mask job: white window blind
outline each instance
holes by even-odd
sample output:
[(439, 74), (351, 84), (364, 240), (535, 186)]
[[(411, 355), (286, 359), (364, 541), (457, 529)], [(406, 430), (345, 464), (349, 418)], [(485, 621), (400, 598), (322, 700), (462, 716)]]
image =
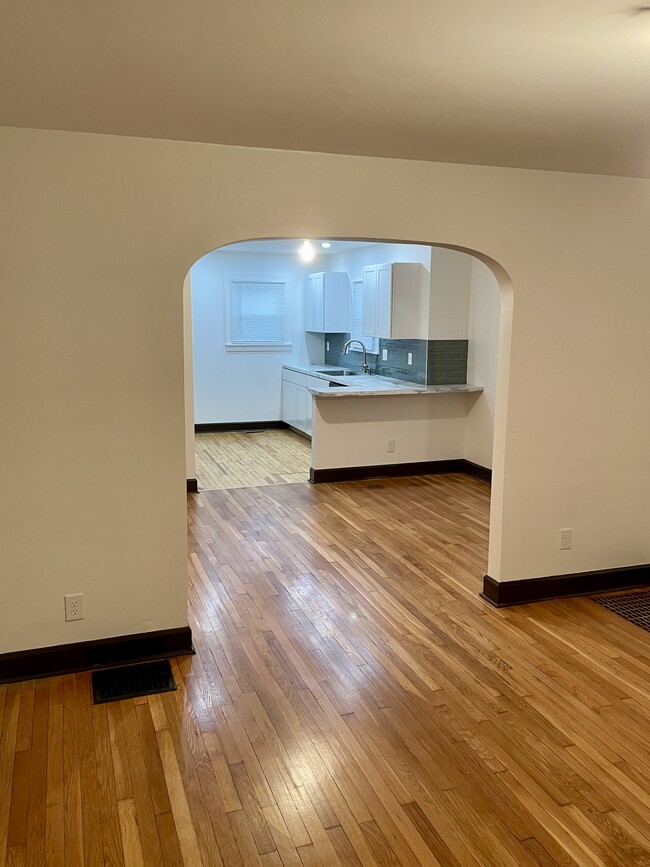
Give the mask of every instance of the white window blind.
[[(351, 338), (361, 340), (365, 345), (369, 353), (377, 354), (379, 350), (378, 345), (378, 338), (369, 337), (363, 335), (363, 280), (356, 280), (352, 282), (353, 297), (352, 310), (352, 327)], [(350, 351), (361, 351), (359, 345), (355, 344), (350, 347)]]
[(229, 317), (230, 333), (228, 342), (235, 346), (254, 345), (264, 346), (281, 345), (286, 343), (285, 322), (285, 281), (263, 281), (244, 279), (231, 279), (229, 287)]

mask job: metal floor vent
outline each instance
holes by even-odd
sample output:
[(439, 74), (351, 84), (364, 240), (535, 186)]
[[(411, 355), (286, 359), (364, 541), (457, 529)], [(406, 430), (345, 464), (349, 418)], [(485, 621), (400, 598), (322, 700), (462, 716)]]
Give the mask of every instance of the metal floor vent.
[(161, 660), (151, 662), (106, 669), (92, 673), (93, 701), (97, 704), (158, 693), (176, 690), (176, 683), (173, 676), (169, 660)]
[(592, 597), (595, 602), (645, 630), (650, 632), (650, 591), (642, 591), (638, 592), (630, 592), (600, 597)]

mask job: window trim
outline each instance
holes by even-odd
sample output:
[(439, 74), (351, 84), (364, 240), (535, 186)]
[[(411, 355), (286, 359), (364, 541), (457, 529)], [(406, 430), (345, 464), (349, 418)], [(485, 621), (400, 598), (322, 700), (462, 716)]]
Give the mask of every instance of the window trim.
[[(225, 351), (230, 352), (286, 352), (293, 349), (293, 344), (290, 338), (290, 328), (289, 305), (287, 301), (288, 285), (290, 281), (290, 275), (281, 273), (226, 272), (224, 276), (225, 336)], [(231, 296), (233, 283), (248, 283), (281, 284), (283, 288), (284, 341), (280, 343), (276, 342), (266, 342), (234, 343), (232, 337), (232, 305)]]

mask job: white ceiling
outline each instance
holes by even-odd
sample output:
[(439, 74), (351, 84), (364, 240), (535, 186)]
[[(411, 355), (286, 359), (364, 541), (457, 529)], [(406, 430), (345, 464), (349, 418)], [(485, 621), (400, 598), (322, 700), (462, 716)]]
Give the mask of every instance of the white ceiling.
[(0, 123), (230, 144), (605, 173), (650, 176), (650, 14), (632, 15), (627, 0), (340, 0), (112, 0), (103, 3), (90, 0), (3, 0), (0, 11)]

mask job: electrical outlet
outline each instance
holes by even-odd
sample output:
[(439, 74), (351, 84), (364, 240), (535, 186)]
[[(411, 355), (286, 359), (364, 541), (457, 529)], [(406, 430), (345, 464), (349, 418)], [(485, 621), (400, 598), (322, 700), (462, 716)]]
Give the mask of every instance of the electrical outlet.
[(329, 341), (326, 341), (326, 351), (329, 352), (330, 350), (330, 345)]
[(383, 349), (382, 352), (382, 359), (383, 361), (387, 361), (388, 359), (388, 351), (387, 349)]
[(391, 453), (395, 452), (395, 440), (390, 438), (387, 442), (386, 447), (386, 451), (387, 453)]
[(407, 363), (408, 365), (412, 365), (413, 361), (413, 356), (412, 352), (409, 352), (407, 355)]
[(572, 528), (565, 528), (560, 530), (560, 541), (559, 546), (560, 550), (566, 550), (571, 549), (572, 545)]
[(83, 608), (83, 594), (64, 595), (65, 611), (65, 621), (72, 621), (84, 619)]

